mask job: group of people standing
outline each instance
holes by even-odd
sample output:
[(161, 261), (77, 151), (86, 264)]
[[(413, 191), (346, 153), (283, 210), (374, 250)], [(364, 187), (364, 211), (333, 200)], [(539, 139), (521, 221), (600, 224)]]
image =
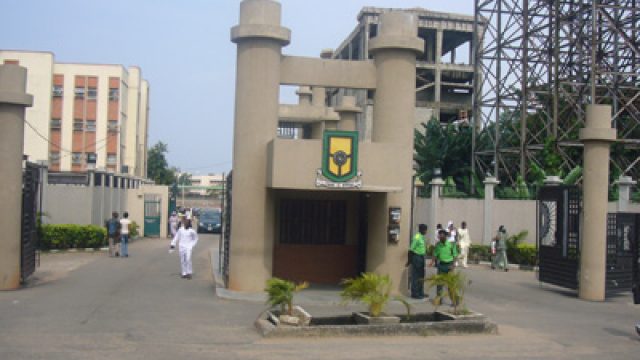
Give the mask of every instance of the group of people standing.
[(129, 257), (128, 248), (130, 229), (132, 223), (129, 219), (128, 211), (123, 213), (123, 217), (119, 220), (119, 212), (113, 212), (111, 219), (107, 220), (105, 226), (107, 230), (109, 249), (109, 257)]
[[(438, 274), (450, 273), (460, 263), (462, 267), (467, 268), (467, 263), (468, 251), (471, 244), (471, 241), (466, 222), (462, 221), (460, 229), (456, 229), (452, 221), (447, 224), (447, 229), (442, 228), (441, 224), (437, 224), (435, 242), (433, 254), (429, 267), (436, 267)], [(418, 232), (412, 240), (409, 252), (409, 263), (412, 269), (411, 276), (411, 297), (417, 299), (424, 299), (425, 259), (428, 244), (425, 237), (429, 228), (424, 224), (420, 224), (418, 228)], [(442, 293), (442, 288), (438, 286), (437, 291), (438, 295)]]

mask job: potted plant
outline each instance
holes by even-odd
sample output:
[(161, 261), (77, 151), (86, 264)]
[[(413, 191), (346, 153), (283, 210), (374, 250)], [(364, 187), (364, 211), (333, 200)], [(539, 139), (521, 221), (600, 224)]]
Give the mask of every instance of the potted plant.
[(391, 290), (392, 282), (388, 275), (380, 275), (375, 273), (367, 272), (356, 278), (352, 278), (344, 279), (341, 283), (345, 286), (341, 294), (343, 302), (347, 302), (352, 301), (364, 303), (368, 306), (368, 313), (363, 313), (357, 312), (353, 314), (355, 318), (356, 322), (369, 324), (390, 323), (398, 323), (401, 318), (394, 316), (388, 316), (384, 314), (384, 310), (389, 301), (393, 299), (402, 303), (407, 307), (407, 316), (410, 316), (410, 306), (402, 297), (391, 297)]
[(446, 287), (447, 291), (443, 295), (439, 294), (433, 299), (433, 303), (436, 308), (436, 312), (441, 303), (443, 297), (448, 297), (452, 303), (453, 307), (453, 315), (468, 315), (469, 311), (464, 306), (464, 296), (467, 286), (471, 284), (471, 283), (462, 272), (456, 271), (452, 271), (444, 274), (436, 274), (429, 277), (425, 280), (427, 283), (429, 289), (438, 286)]
[(277, 317), (277, 320), (290, 325), (308, 325), (311, 319), (311, 316), (299, 306), (293, 306), (293, 300), (294, 294), (308, 287), (308, 282), (303, 282), (297, 285), (293, 282), (274, 277), (268, 280), (266, 286), (265, 291), (267, 294), (267, 303), (274, 307), (280, 307), (280, 311)]

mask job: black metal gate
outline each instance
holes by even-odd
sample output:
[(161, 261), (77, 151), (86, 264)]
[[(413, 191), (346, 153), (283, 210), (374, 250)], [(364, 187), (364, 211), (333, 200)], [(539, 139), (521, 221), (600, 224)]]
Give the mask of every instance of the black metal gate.
[(638, 227), (640, 219), (640, 215), (629, 213), (608, 213), (607, 230), (607, 252), (606, 291), (609, 294), (631, 290), (634, 282), (634, 275), (637, 279), (638, 273), (637, 265)]
[(540, 189), (538, 195), (538, 235), (537, 239), (539, 272), (539, 281), (573, 289), (578, 289), (579, 252), (580, 232), (579, 218), (581, 209), (580, 192), (576, 186), (545, 186)]
[(22, 212), (21, 235), (21, 281), (25, 282), (27, 278), (33, 274), (36, 268), (37, 263), (38, 233), (38, 214), (40, 206), (40, 187), (41, 183), (40, 178), (40, 166), (27, 162), (23, 172)]
[(219, 251), (219, 265), (222, 269), (218, 269), (222, 275), (225, 287), (228, 287), (229, 277), (229, 265), (230, 243), (231, 231), (232, 209), (232, 173), (231, 171), (225, 180), (224, 203), (224, 218), (222, 238), (222, 242)]

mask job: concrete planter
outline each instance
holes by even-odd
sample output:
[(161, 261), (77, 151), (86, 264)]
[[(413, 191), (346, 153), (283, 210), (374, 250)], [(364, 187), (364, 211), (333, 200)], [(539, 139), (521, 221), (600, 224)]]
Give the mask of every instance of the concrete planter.
[(313, 317), (300, 306), (294, 306), (292, 311), (292, 315), (282, 314), (278, 311), (275, 310), (266, 312), (266, 319), (274, 325), (277, 326), (283, 325), (288, 326), (309, 326), (309, 325)]
[(362, 336), (404, 336), (411, 335), (428, 336), (451, 335), (497, 334), (498, 326), (482, 314), (474, 313), (463, 315), (453, 315), (444, 311), (439, 312), (414, 314), (408, 318), (403, 315), (395, 316), (400, 322), (387, 323), (359, 324), (356, 314), (330, 317), (317, 317), (312, 319), (309, 326), (291, 326), (269, 320), (268, 315), (264, 315), (255, 321), (255, 325), (260, 334), (265, 337), (329, 337)]
[(356, 323), (362, 325), (388, 324), (395, 324), (400, 323), (400, 317), (394, 316), (390, 316), (385, 314), (385, 316), (372, 317), (367, 313), (358, 312), (354, 312), (352, 315)]

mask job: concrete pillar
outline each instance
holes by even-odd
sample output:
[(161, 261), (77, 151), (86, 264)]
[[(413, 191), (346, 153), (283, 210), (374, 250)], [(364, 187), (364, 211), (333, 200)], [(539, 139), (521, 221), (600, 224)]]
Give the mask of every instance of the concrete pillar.
[(546, 176), (543, 182), (545, 186), (558, 186), (563, 184), (563, 182), (561, 178), (558, 176), (554, 175), (552, 176)]
[(0, 228), (2, 232), (0, 239), (0, 290), (9, 290), (16, 289), (20, 286), (21, 238), (22, 197), (22, 171), (24, 132), (25, 108), (31, 106), (33, 102), (33, 97), (26, 93), (26, 86), (27, 70), (17, 65), (0, 65), (0, 174), (2, 174), (2, 186), (0, 186), (0, 203), (5, 210), (0, 218)]
[(628, 176), (622, 176), (615, 182), (618, 186), (619, 191), (619, 195), (617, 207), (617, 212), (624, 212), (629, 211), (629, 207), (631, 202), (631, 191), (633, 186), (638, 183)]
[(580, 258), (579, 297), (586, 300), (599, 301), (605, 301), (606, 263), (606, 234), (608, 203), (608, 182), (610, 143), (616, 140), (615, 129), (611, 129), (611, 107), (607, 105), (588, 105), (585, 128), (580, 130), (580, 138), (584, 145), (584, 166), (583, 195), (584, 213), (583, 240), (581, 245)]
[(436, 65), (435, 70), (435, 75), (434, 98), (435, 107), (434, 111), (434, 115), (436, 119), (440, 120), (440, 113), (441, 91), (441, 79), (442, 75), (441, 66), (442, 62), (443, 40), (443, 29), (438, 29), (436, 33), (436, 39), (435, 62)]
[[(369, 239), (367, 250), (367, 270), (389, 275), (394, 283), (394, 292), (406, 291), (406, 271), (404, 265), (411, 235), (410, 223), (413, 165), (413, 148), (415, 99), (416, 55), (423, 53), (424, 41), (417, 36), (417, 19), (413, 14), (391, 11), (380, 16), (380, 23), (378, 36), (370, 41), (370, 51), (374, 58), (377, 76), (377, 85), (374, 104), (372, 142), (393, 144), (397, 151), (395, 155), (397, 171), (390, 175), (402, 190), (381, 196), (378, 203), (371, 201)], [(387, 240), (388, 207), (399, 207), (402, 212), (400, 223), (400, 242), (392, 243)], [(372, 219), (386, 219), (376, 223)]]
[[(441, 177), (438, 177), (433, 179), (430, 183), (431, 189), (430, 208), (431, 210), (428, 216), (428, 225), (432, 235), (435, 233), (436, 226), (438, 222), (438, 218), (440, 199), (441, 190), (445, 183)], [(429, 242), (431, 243), (436, 240), (430, 239)]]
[(494, 233), (493, 224), (493, 204), (495, 196), (495, 188), (500, 182), (494, 177), (487, 177), (484, 182), (484, 198), (483, 237), (482, 244), (486, 245), (490, 244)]
[(311, 106), (312, 94), (311, 88), (308, 86), (300, 86), (298, 90), (296, 92), (299, 98), (298, 105), (303, 106)]
[(348, 131), (357, 131), (356, 115), (362, 112), (361, 108), (356, 106), (356, 98), (353, 96), (343, 96), (341, 105), (333, 109), (340, 114), (340, 120), (338, 124), (338, 129)]
[(233, 158), (233, 193), (232, 212), (243, 216), (234, 216), (231, 226), (229, 289), (241, 291), (263, 291), (266, 279), (271, 278), (274, 240), (273, 221), (272, 217), (275, 210), (272, 195), (266, 188), (267, 144), (276, 137), (278, 122), (281, 50), (290, 42), (290, 31), (280, 26), (281, 8), (280, 3), (269, 0), (243, 0), (240, 5), (240, 22), (231, 31), (231, 40), (237, 44), (237, 63)]

